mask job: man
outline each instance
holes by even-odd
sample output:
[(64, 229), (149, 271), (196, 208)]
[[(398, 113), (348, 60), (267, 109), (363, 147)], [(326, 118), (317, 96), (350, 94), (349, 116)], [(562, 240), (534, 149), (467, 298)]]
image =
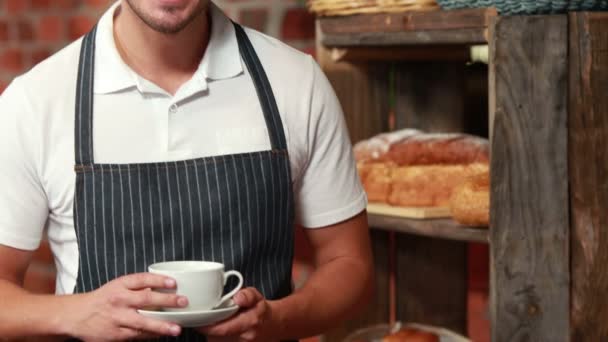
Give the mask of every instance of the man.
[[(341, 110), (328, 82), (312, 59), (262, 34), (233, 24), (212, 4), (204, 0), (122, 0), (110, 8), (92, 32), (13, 81), (0, 100), (0, 301), (0, 337), (56, 335), (90, 341), (107, 341), (168, 337), (175, 341), (194, 341), (203, 338), (253, 341), (291, 340), (324, 332), (359, 305), (369, 289), (372, 269), (365, 210), (366, 198), (359, 183)], [(240, 313), (223, 322), (194, 330), (138, 315), (140, 307), (186, 307), (187, 298), (149, 289), (175, 288), (174, 280), (144, 272), (151, 263), (172, 260), (215, 260), (243, 273), (247, 287), (233, 297)], [(39, 245), (45, 227), (58, 271), (57, 296), (32, 295), (21, 288), (33, 250)], [(316, 270), (302, 289), (291, 291), (294, 224), (303, 226), (314, 251)]]

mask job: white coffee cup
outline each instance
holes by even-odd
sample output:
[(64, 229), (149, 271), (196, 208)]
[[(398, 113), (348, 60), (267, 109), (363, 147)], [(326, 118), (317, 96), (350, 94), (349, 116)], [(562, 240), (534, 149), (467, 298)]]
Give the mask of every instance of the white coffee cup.
[[(164, 308), (163, 311), (190, 311), (209, 310), (223, 305), (233, 297), (243, 286), (243, 277), (238, 271), (232, 270), (225, 273), (223, 264), (214, 262), (198, 261), (172, 261), (153, 264), (147, 268), (150, 273), (165, 275), (176, 280), (177, 285), (175, 290), (162, 292), (169, 292), (184, 296), (188, 299), (189, 305), (183, 308)], [(227, 280), (231, 276), (236, 276), (239, 281), (237, 286), (231, 291), (222, 297), (222, 293)]]

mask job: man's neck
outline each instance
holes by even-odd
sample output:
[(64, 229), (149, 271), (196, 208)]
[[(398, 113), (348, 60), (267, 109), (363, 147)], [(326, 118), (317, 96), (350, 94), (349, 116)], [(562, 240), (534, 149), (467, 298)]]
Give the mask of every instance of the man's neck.
[(210, 23), (209, 8), (195, 19), (181, 31), (175, 34), (166, 34), (158, 32), (147, 26), (127, 5), (122, 5), (114, 19), (114, 38), (117, 49), (123, 60), (137, 73), (146, 79), (154, 83), (171, 94), (175, 94), (181, 85), (188, 81), (197, 69), (208, 45), (210, 33)]

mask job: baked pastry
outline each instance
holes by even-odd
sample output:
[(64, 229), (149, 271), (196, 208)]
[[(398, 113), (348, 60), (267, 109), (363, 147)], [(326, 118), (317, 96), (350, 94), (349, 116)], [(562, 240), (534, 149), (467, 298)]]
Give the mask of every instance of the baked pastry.
[[(390, 192), (387, 203), (395, 206), (412, 207), (449, 207), (450, 199), (455, 188), (465, 181), (469, 176), (488, 170), (488, 165), (479, 163), (467, 165), (439, 165), (417, 166), (409, 166), (397, 168), (392, 171), (392, 180)], [(372, 174), (368, 178), (372, 178)]]
[(382, 163), (377, 163), (375, 164), (366, 164), (361, 167), (361, 172), (364, 176), (362, 178), (364, 189), (365, 189), (370, 202), (375, 202), (386, 203), (388, 200), (392, 190), (394, 165)]
[(476, 163), (488, 163), (489, 159), (489, 145), (487, 139), (464, 134), (421, 134), (398, 142), (391, 145), (389, 151), (385, 154), (384, 158), (393, 162), (400, 166), (411, 165), (434, 165), (438, 164), (457, 165)]
[(359, 143), (355, 144), (353, 149), (355, 158), (358, 162), (382, 162), (386, 161), (384, 157), (391, 147), (394, 144), (412, 137), (421, 135), (424, 132), (414, 129), (405, 129), (392, 132), (379, 134), (367, 140), (360, 141)]
[(429, 134), (413, 129), (405, 129), (389, 133), (380, 134), (370, 139), (357, 143), (354, 147), (355, 158), (359, 162), (392, 162), (399, 166), (414, 165), (456, 164), (487, 163), (489, 159), (489, 147), (488, 140), (483, 138), (465, 134), (453, 133), (443, 133)]
[(475, 173), (488, 170), (489, 151), (487, 139), (464, 134), (427, 134), (417, 130), (407, 129), (394, 132), (380, 134), (366, 141), (358, 143), (354, 149), (359, 173), (370, 202), (386, 203), (394, 206), (411, 207), (449, 207), (452, 194), (455, 188)]
[(415, 329), (410, 328), (406, 328), (387, 336), (382, 339), (382, 342), (439, 342), (440, 340), (436, 334)]
[(487, 227), (489, 224), (490, 198), (490, 177), (489, 172), (478, 172), (456, 188), (453, 193), (450, 202), (450, 210), (453, 217), (460, 224), (477, 227)]

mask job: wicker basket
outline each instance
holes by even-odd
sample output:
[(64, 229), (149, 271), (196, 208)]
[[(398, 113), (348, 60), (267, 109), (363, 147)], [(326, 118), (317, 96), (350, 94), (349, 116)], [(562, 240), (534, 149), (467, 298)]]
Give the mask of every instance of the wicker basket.
[(308, 0), (308, 6), (310, 10), (320, 16), (339, 16), (368, 13), (386, 13), (412, 11), (426, 11), (440, 9), (436, 0)]
[(496, 7), (500, 14), (506, 15), (525, 14), (531, 15), (536, 14), (564, 13), (568, 11), (583, 11), (608, 10), (608, 0), (436, 0), (444, 9), (478, 8), (483, 7)]

